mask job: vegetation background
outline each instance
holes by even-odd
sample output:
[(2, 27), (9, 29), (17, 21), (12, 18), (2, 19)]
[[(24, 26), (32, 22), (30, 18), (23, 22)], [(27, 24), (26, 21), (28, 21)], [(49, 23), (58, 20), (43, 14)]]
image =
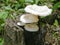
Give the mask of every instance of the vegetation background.
[[(0, 0), (0, 45), (3, 45), (4, 40), (3, 36), (4, 32), (5, 21), (8, 17), (12, 17), (10, 18), (14, 19), (14, 16), (12, 15), (17, 15), (17, 16), (21, 13), (25, 13), (24, 10), (25, 6), (31, 4), (43, 5), (47, 5), (48, 7), (53, 9), (53, 12), (56, 10), (60, 11), (60, 0)], [(56, 19), (54, 22), (55, 27), (56, 25), (56, 28), (59, 24), (57, 23), (59, 23)], [(58, 37), (55, 31), (54, 33), (53, 31), (52, 35), (54, 35), (54, 37)], [(59, 39), (60, 41), (60, 36)], [(60, 15), (59, 13), (58, 15)], [(56, 13), (57, 13), (57, 12), (56, 11)], [(60, 16), (59, 17), (60, 19)], [(51, 17), (50, 16), (50, 18), (51, 18)], [(51, 21), (51, 23), (52, 23), (52, 22)]]

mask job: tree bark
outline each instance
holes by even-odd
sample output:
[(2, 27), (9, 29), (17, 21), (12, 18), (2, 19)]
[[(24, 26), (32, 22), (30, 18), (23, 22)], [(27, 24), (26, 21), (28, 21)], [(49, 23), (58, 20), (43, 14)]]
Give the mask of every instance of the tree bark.
[(23, 29), (18, 26), (10, 19), (9, 18), (6, 22), (4, 33), (4, 45), (24, 45), (24, 41), (22, 40), (24, 40), (23, 35), (23, 30), (22, 32)]

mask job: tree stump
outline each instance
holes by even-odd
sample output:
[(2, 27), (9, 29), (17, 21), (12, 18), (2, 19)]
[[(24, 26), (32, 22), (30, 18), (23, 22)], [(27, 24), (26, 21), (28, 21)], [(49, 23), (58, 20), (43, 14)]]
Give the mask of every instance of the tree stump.
[(11, 18), (8, 18), (6, 21), (6, 23), (4, 33), (4, 45), (24, 45), (24, 41), (22, 40), (24, 40), (23, 35), (23, 30), (22, 32), (23, 29), (18, 26), (17, 25)]
[[(43, 30), (40, 23), (40, 20), (39, 20), (38, 24), (37, 24), (39, 28), (38, 31), (34, 32), (30, 31), (32, 32), (26, 30), (25, 28), (24, 32), (24, 40), (26, 45), (44, 45), (46, 32), (46, 29), (43, 28)], [(40, 17), (38, 18), (40, 19)]]
[[(29, 32), (24, 29), (24, 26), (23, 29), (21, 27), (17, 26), (17, 22), (19, 22), (17, 20), (19, 19), (14, 20), (10, 18), (9, 17), (6, 21), (5, 29), (4, 34), (4, 45), (44, 45), (44, 41), (45, 33), (43, 30), (40, 30), (40, 28), (39, 29), (40, 31), (34, 32)], [(21, 16), (16, 17), (19, 18)], [(40, 26), (40, 25), (39, 23), (39, 28)], [(24, 31), (23, 32), (23, 30), (24, 30)]]
[[(40, 24), (38, 25), (40, 28), (38, 29), (41, 31), (33, 32), (26, 31), (23, 27), (23, 30), (21, 27), (17, 26), (17, 22), (20, 21), (18, 19), (14, 20), (10, 18), (9, 17), (6, 21), (6, 23), (4, 33), (4, 45), (53, 45), (54, 42), (54, 44), (57, 43), (58, 43), (54, 38), (52, 35), (52, 33), (51, 33), (54, 29), (57, 30), (58, 29), (53, 28), (55, 29), (52, 28), (51, 27), (53, 26), (48, 26), (50, 25), (46, 26), (44, 27), (46, 28), (40, 27)], [(16, 17), (19, 18), (21, 16)], [(59, 35), (60, 37), (60, 32)], [(60, 30), (60, 29), (59, 28), (59, 30)], [(59, 44), (57, 44), (57, 45), (58, 45)]]

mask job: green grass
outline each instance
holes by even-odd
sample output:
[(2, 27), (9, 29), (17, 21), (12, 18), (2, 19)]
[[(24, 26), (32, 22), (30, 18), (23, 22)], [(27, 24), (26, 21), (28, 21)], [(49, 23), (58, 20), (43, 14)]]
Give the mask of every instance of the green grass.
[(3, 45), (4, 40), (1, 38), (0, 39), (0, 45)]

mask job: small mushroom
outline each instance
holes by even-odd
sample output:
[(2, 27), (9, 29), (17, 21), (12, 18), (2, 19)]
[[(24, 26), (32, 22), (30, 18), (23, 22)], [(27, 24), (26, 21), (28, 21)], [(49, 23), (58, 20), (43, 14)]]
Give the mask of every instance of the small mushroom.
[(20, 17), (20, 21), (24, 23), (31, 23), (38, 22), (39, 21), (38, 16), (31, 14), (24, 14)]
[(39, 26), (38, 28), (37, 24), (26, 24), (24, 27), (26, 31), (35, 32), (39, 30)]
[(35, 4), (34, 5), (30, 5), (26, 6), (24, 10), (29, 13), (32, 14), (40, 16), (47, 16), (51, 14), (52, 13), (52, 9), (49, 9), (46, 5), (42, 6), (39, 6)]
[(22, 26), (24, 26), (26, 24), (22, 22), (18, 22), (17, 25)]

